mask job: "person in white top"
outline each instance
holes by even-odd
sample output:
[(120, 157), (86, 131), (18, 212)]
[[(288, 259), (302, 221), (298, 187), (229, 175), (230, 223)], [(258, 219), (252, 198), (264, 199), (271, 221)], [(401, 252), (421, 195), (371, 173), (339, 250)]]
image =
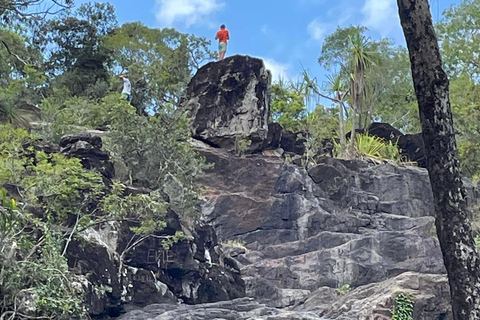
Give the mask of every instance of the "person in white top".
[(128, 80), (128, 75), (124, 74), (123, 74), (119, 76), (123, 81), (123, 87), (122, 94), (123, 98), (129, 102), (131, 101), (131, 84), (129, 78)]

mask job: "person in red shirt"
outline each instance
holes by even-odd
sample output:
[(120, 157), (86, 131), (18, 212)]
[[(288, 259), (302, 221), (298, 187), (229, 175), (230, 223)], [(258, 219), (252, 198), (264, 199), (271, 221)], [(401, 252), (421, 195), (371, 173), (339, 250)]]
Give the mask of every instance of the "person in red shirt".
[(227, 50), (227, 42), (230, 38), (229, 36), (229, 32), (224, 24), (222, 24), (219, 31), (217, 33), (215, 39), (220, 41), (219, 42), (219, 61), (221, 61), (225, 58), (225, 54)]

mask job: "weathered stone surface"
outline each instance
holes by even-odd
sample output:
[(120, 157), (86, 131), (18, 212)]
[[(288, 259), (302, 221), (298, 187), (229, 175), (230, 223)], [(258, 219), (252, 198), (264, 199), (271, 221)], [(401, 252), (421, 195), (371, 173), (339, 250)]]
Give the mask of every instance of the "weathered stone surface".
[(263, 305), (249, 298), (243, 298), (230, 301), (192, 306), (186, 305), (168, 305), (162, 304), (152, 305), (142, 309), (137, 310), (133, 310), (120, 317), (119, 320), (310, 320), (321, 319), (315, 313), (306, 311), (293, 311), (280, 310)]
[(407, 272), (388, 280), (359, 287), (344, 295), (340, 295), (334, 289), (327, 287), (320, 288), (289, 310), (269, 307), (251, 298), (246, 298), (223, 302), (192, 306), (160, 304), (152, 305), (142, 309), (133, 310), (118, 318), (122, 320), (191, 320), (229, 319), (236, 320), (303, 320), (356, 320), (360, 319), (383, 320), (390, 320), (395, 298), (400, 293), (406, 293), (412, 296), (414, 301), (413, 320), (451, 320), (452, 316), (449, 301), (449, 288), (446, 276), (442, 275)]
[(86, 169), (95, 170), (102, 174), (106, 181), (107, 182), (114, 177), (115, 173), (113, 162), (111, 162), (108, 153), (102, 150), (102, 141), (101, 137), (87, 133), (83, 134), (67, 135), (62, 137), (59, 144), (60, 148), (60, 153), (68, 157), (72, 157), (79, 158)]
[[(196, 224), (192, 230), (185, 229), (180, 222), (180, 218), (171, 210), (166, 217), (167, 227), (156, 236), (174, 235), (176, 231), (182, 231), (190, 237), (173, 245), (167, 251), (162, 244), (162, 239), (152, 237), (140, 242), (131, 250), (125, 253), (125, 249), (135, 236), (130, 229), (133, 225), (127, 222), (107, 222), (81, 232), (81, 239), (76, 239), (70, 243), (67, 252), (68, 263), (76, 276), (76, 285), (86, 293), (86, 303), (92, 317), (104, 315), (117, 316), (126, 304), (143, 307), (150, 304), (183, 302), (190, 303), (205, 303), (245, 297), (245, 285), (240, 276), (238, 266), (234, 260), (223, 254), (214, 231), (211, 226)], [(100, 170), (102, 164), (110, 163), (108, 154), (101, 151), (101, 138), (85, 134), (62, 137), (60, 152), (68, 157), (79, 157), (86, 168)], [(129, 187), (125, 191), (125, 195), (132, 194), (149, 193), (148, 189)], [(124, 252), (123, 264), (119, 263)]]
[(304, 310), (315, 311), (323, 319), (391, 319), (391, 311), (395, 306), (395, 297), (400, 293), (406, 293), (412, 296), (414, 304), (413, 319), (418, 320), (447, 320), (452, 319), (448, 281), (446, 275), (430, 274), (423, 274), (411, 272), (407, 272), (380, 283), (374, 283), (360, 287), (342, 296), (327, 288), (322, 288), (316, 291), (301, 305), (297, 306), (294, 310)]
[[(191, 240), (180, 241), (167, 250), (162, 246), (161, 239), (149, 238), (140, 243), (125, 255), (123, 267), (119, 263), (119, 259), (132, 235), (129, 224), (109, 223), (98, 229), (89, 229), (83, 232), (81, 241), (73, 241), (68, 248), (67, 254), (69, 265), (78, 277), (87, 298), (86, 302), (91, 315), (118, 315), (125, 305), (143, 307), (151, 304), (184, 302), (190, 304), (207, 303), (245, 297), (245, 285), (240, 276), (236, 262), (224, 254), (218, 245), (216, 235), (211, 227), (199, 225), (192, 231)], [(168, 227), (158, 236), (172, 234), (183, 229), (176, 213), (170, 212), (167, 218)]]
[(387, 123), (381, 123), (373, 122), (368, 128), (368, 134), (381, 138), (387, 141), (391, 141), (394, 142), (398, 141), (398, 138), (403, 135), (399, 130), (395, 128), (391, 125)]
[(250, 150), (261, 149), (267, 138), (270, 94), (269, 87), (271, 79), (270, 72), (266, 70), (262, 59), (236, 55), (227, 58), (221, 62), (211, 62), (199, 69), (188, 85), (185, 97), (181, 103), (182, 107), (188, 110), (191, 121), (193, 137), (206, 142), (211, 145), (228, 149), (234, 149), (236, 137), (242, 137), (251, 141)]
[(336, 288), (346, 284), (357, 287), (386, 280), (408, 271), (433, 274), (443, 274), (444, 270), (441, 252), (435, 234), (433, 201), (426, 171), (416, 167), (401, 167), (388, 164), (374, 165), (359, 161), (348, 161), (328, 158), (308, 172), (296, 166), (285, 164), (279, 159), (254, 155), (244, 158), (236, 158), (220, 150), (204, 149), (200, 152), (210, 162), (215, 163), (215, 167), (207, 173), (202, 182), (207, 187), (206, 202), (203, 208), (204, 220), (214, 227), (220, 240), (225, 241), (233, 239), (245, 242), (246, 253), (235, 255), (247, 286), (247, 294), (272, 307), (285, 307), (295, 305), (311, 292), (323, 287)]
[(398, 138), (398, 145), (401, 149), (404, 154), (408, 156), (409, 160), (417, 162), (420, 167), (426, 167), (426, 159), (424, 143), (423, 138), (421, 132), (416, 134), (409, 134), (403, 135)]

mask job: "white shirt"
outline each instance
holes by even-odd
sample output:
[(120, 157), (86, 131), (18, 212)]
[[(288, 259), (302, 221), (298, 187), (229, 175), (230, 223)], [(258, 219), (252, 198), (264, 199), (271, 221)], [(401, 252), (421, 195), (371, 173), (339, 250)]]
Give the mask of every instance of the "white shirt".
[(123, 86), (122, 94), (126, 94), (131, 95), (131, 84), (129, 79), (127, 78), (123, 78), (124, 85)]

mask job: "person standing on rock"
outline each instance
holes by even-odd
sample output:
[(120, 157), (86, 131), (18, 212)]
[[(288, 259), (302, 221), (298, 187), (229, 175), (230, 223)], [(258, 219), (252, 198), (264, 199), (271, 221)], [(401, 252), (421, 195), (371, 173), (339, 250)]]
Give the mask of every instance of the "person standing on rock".
[(122, 97), (128, 102), (132, 101), (131, 100), (131, 84), (129, 78), (128, 80), (128, 75), (124, 74), (123, 74), (118, 77), (123, 80), (123, 84)]
[(220, 41), (219, 42), (219, 61), (222, 61), (225, 57), (225, 56), (227, 49), (227, 42), (230, 38), (229, 36), (229, 32), (224, 24), (222, 24), (219, 31), (217, 33), (215, 39)]

